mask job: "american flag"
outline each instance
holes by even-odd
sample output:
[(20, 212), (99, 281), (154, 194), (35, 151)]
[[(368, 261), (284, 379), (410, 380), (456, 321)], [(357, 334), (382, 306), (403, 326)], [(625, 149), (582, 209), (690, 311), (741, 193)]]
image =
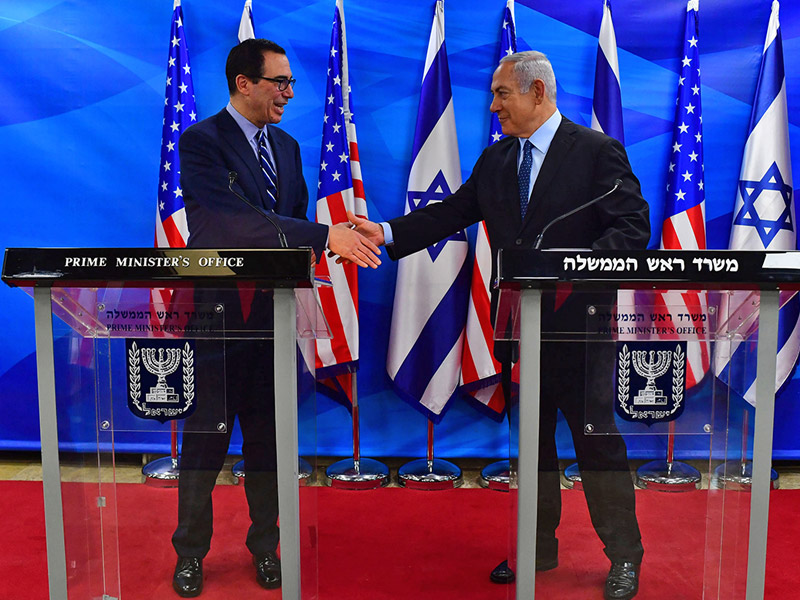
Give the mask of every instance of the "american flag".
[[(490, 281), (492, 265), (491, 250), (485, 223), (480, 222), (477, 233), (464, 347), (462, 358), (461, 385), (463, 390), (494, 411), (500, 413), (504, 410), (505, 402), (499, 379), (501, 366), (494, 356), (494, 343), (490, 309)], [(503, 21), (500, 33), (500, 58), (517, 52), (516, 32), (514, 14), (514, 0), (507, 0), (503, 15)], [(497, 115), (492, 113), (488, 145), (492, 145), (504, 137)]]
[[(197, 120), (194, 92), (180, 0), (175, 0), (173, 8), (166, 79), (157, 200), (157, 212), (155, 230), (155, 247), (165, 247), (178, 248), (185, 247), (189, 235), (184, 203), (180, 186), (180, 168), (178, 150), (178, 140), (183, 131)], [(170, 300), (171, 290), (153, 288), (150, 293), (155, 312), (164, 310)]]
[[(337, 0), (334, 15), (328, 65), (318, 186), (317, 222), (332, 225), (347, 221), (346, 211), (352, 211), (359, 216), (367, 218), (366, 203), (361, 175), (355, 124), (353, 119), (342, 0)], [(358, 298), (357, 266), (352, 264), (339, 264), (323, 255), (317, 268), (317, 275), (323, 278), (330, 276), (332, 287), (318, 287), (321, 304), (333, 336), (330, 340), (317, 340), (316, 370), (318, 380), (336, 376), (337, 388), (352, 401), (349, 374), (356, 368), (359, 357)]]
[(188, 236), (188, 231), (185, 210), (179, 178), (180, 170), (178, 151), (178, 140), (183, 131), (197, 120), (194, 92), (180, 0), (175, 0), (173, 9), (166, 82), (162, 131), (155, 240), (155, 247), (185, 247)]
[[(661, 248), (671, 250), (681, 249), (692, 250), (706, 250), (704, 171), (702, 133), (701, 90), (698, 39), (698, 0), (689, 0), (687, 7), (683, 53), (679, 78), (674, 127), (668, 169), (664, 220), (662, 229)], [(679, 323), (680, 315), (707, 315), (707, 297), (705, 292), (690, 290), (684, 291), (674, 290), (655, 293), (655, 311), (672, 313), (674, 323)], [(698, 383), (710, 367), (710, 350), (707, 329), (697, 328), (701, 333), (697, 333), (697, 340), (687, 343), (687, 367), (686, 385), (687, 389)]]

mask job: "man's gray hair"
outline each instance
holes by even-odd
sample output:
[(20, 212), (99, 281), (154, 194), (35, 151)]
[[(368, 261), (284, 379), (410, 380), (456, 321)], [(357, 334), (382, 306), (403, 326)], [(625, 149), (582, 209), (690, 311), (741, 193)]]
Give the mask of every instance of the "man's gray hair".
[(513, 63), (513, 68), (522, 93), (527, 93), (535, 80), (539, 79), (543, 81), (545, 85), (546, 96), (551, 102), (556, 103), (556, 81), (552, 66), (545, 54), (537, 51), (524, 51), (505, 56), (500, 60), (500, 64), (507, 63)]

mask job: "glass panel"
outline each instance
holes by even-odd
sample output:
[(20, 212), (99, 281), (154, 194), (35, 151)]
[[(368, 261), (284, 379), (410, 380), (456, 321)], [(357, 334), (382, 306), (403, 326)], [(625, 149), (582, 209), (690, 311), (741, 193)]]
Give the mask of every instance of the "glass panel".
[(106, 393), (96, 375), (97, 361), (95, 351), (97, 338), (85, 338), (77, 334), (61, 320), (56, 317), (53, 324), (54, 340), (54, 359), (56, 382), (56, 403), (62, 483), (61, 488), (67, 572), (68, 599), (101, 598), (105, 594), (119, 598), (119, 561), (117, 543), (116, 493), (114, 471), (113, 439), (109, 433), (101, 433), (97, 427), (96, 408), (98, 400)]
[[(313, 288), (303, 288), (295, 290), (295, 296), (297, 304), (297, 330), (298, 338), (305, 339), (313, 338), (318, 339), (331, 339), (331, 335), (329, 327), (321, 308), (317, 291), (317, 287)], [(316, 282), (317, 286), (324, 286), (324, 283)]]
[[(724, 432), (725, 436), (712, 436), (708, 513), (712, 516), (707, 537), (705, 590), (708, 595), (723, 598), (745, 598), (750, 526), (753, 431), (753, 408), (745, 397), (754, 402), (753, 385), (757, 368), (758, 328), (760, 296), (758, 292), (743, 291), (719, 292), (720, 320), (715, 346), (715, 359), (721, 391), (715, 429)], [(782, 294), (783, 301), (789, 297)]]
[[(319, 535), (318, 516), (319, 493), (321, 481), (317, 479), (318, 462), (317, 456), (315, 356), (315, 340), (311, 338), (302, 339), (298, 337), (297, 379), (298, 395), (298, 432), (299, 466), (298, 481), (299, 487), (301, 579), (302, 600), (316, 600), (320, 598), (319, 583), (319, 574), (318, 539)], [(302, 317), (298, 303), (298, 328), (302, 327)]]
[(710, 368), (713, 341), (716, 337), (719, 308), (716, 304), (709, 304), (706, 292), (690, 291), (620, 291), (614, 304), (595, 303), (609, 298), (587, 293), (576, 295), (586, 316), (586, 410), (584, 427), (587, 434), (636, 435), (650, 436), (696, 434), (702, 438), (686, 442), (699, 450), (706, 446), (708, 440), (700, 440), (711, 433), (713, 414), (713, 386), (698, 386)]
[[(227, 446), (234, 424), (244, 419), (251, 433), (246, 443), (258, 445), (265, 438), (269, 457), (269, 425), (275, 417), (271, 398), (265, 413), (242, 400), (272, 393), (273, 346), (271, 292), (231, 290), (160, 290), (169, 308), (154, 308), (155, 290), (114, 288), (104, 289), (72, 288), (53, 290), (57, 408), (62, 475), (62, 491), (69, 599), (174, 597), (171, 584), (177, 554), (170, 540), (177, 523), (178, 489), (168, 482), (145, 479), (135, 464), (150, 453), (168, 450), (173, 435), (181, 442), (180, 470), (182, 479), (207, 481), (207, 471), (218, 484), (235, 483), (230, 467), (233, 458), (197, 459), (218, 442)], [(248, 515), (248, 497), (267, 487), (274, 494), (275, 466), (254, 464), (243, 476), (247, 493), (232, 485), (216, 485), (214, 492), (214, 532), (211, 549), (204, 562), (207, 584), (233, 597), (263, 594), (255, 579), (251, 552), (257, 552)], [(305, 333), (298, 346), (297, 369), (300, 450), (311, 475), (316, 468), (316, 411), (314, 369), (314, 335), (326, 327), (311, 293), (298, 302), (298, 327)], [(301, 546), (303, 598), (319, 598), (317, 579), (317, 487), (306, 486), (308, 479), (303, 478), (301, 493)], [(242, 316), (249, 310), (258, 312), (243, 325)], [(261, 426), (266, 435), (251, 435)]]
[[(620, 292), (598, 289), (565, 294), (563, 290), (542, 292), (542, 345), (540, 351), (540, 423), (536, 596), (582, 598), (600, 594), (611, 561), (642, 563), (639, 596), (667, 586), (676, 598), (745, 598), (750, 519), (749, 469), (753, 442), (753, 408), (745, 399), (755, 376), (759, 295), (751, 292)], [(510, 413), (511, 479), (512, 497), (519, 483), (516, 471), (520, 437), (517, 405), (513, 403)], [(508, 324), (498, 337), (519, 339), (521, 316), (510, 301)], [(516, 540), (509, 537), (509, 556), (513, 556)]]
[(495, 314), (494, 331), (494, 339), (506, 341), (513, 340), (519, 340), (520, 332), (520, 307), (521, 291), (513, 289), (503, 288), (499, 290), (498, 299), (498, 306)]

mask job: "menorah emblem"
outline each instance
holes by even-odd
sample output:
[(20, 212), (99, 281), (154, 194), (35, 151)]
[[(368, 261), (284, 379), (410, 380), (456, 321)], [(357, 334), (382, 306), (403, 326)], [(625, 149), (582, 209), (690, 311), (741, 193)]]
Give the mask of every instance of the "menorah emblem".
[(652, 350), (648, 351), (632, 351), (631, 356), (633, 365), (636, 373), (647, 379), (645, 388), (640, 390), (634, 398), (633, 405), (667, 405), (667, 398), (661, 390), (656, 388), (655, 380), (668, 372), (672, 364), (672, 358), (670, 350), (658, 351)]
[[(194, 411), (195, 387), (194, 344), (193, 340), (183, 340), (178, 348), (172, 340), (139, 340), (127, 339), (126, 344), (128, 368), (128, 407), (138, 417), (162, 421), (188, 417)], [(142, 394), (155, 379), (155, 383), (146, 394)]]
[[(668, 344), (656, 342), (619, 342), (617, 348), (616, 413), (620, 418), (632, 422), (644, 423), (649, 426), (658, 422), (671, 421), (678, 418), (682, 412), (685, 388), (686, 354), (686, 342), (680, 341), (669, 343), (673, 350), (660, 350)], [(656, 387), (656, 380), (667, 388), (666, 393)], [(671, 385), (665, 380), (671, 370)], [(640, 389), (643, 380), (646, 385)]]
[(175, 372), (180, 364), (181, 352), (179, 348), (142, 348), (142, 361), (146, 370), (157, 377), (157, 383), (155, 387), (150, 388), (150, 392), (146, 394), (146, 402), (162, 402), (177, 403), (180, 399), (174, 388), (167, 386), (165, 378)]

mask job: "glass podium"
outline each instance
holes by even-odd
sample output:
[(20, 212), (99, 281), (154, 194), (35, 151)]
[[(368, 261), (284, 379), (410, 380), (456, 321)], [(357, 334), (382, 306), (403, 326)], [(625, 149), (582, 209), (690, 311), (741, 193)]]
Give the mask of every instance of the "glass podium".
[[(796, 292), (800, 279), (799, 253), (657, 251), (504, 250), (498, 258), (497, 283), (500, 290), (494, 338), (519, 345), (518, 398), (510, 409), (511, 487), (517, 509), (517, 534), (508, 551), (517, 573), (516, 599), (600, 597), (610, 561), (641, 563), (639, 595), (642, 599), (665, 585), (679, 598), (752, 599), (764, 597), (779, 308)], [(742, 463), (743, 441), (733, 433), (733, 413), (741, 410), (729, 386), (752, 375), (756, 410), (752, 448), (752, 485), (745, 487), (726, 484), (725, 469)], [(701, 477), (692, 486), (651, 485), (660, 478), (642, 480), (634, 493), (634, 462), (662, 454), (669, 443), (691, 458)], [(576, 502), (577, 491), (558, 491), (558, 462), (555, 455), (556, 408), (564, 414), (574, 442), (585, 498)], [(553, 556), (557, 556), (558, 569), (550, 569)]]
[[(177, 491), (119, 482), (117, 464), (122, 454), (156, 451), (169, 443), (172, 421), (178, 423), (179, 437), (206, 433), (210, 437), (230, 435), (236, 398), (229, 397), (246, 365), (263, 373), (265, 391), (274, 383), (277, 477), (283, 590), (275, 593), (286, 599), (317, 598), (316, 495), (312, 488), (298, 489), (298, 453), (316, 467), (315, 338), (331, 337), (315, 296), (312, 250), (122, 249), (6, 249), (2, 280), (31, 294), (34, 301), (47, 554), (50, 599), (177, 598), (170, 585), (176, 557), (169, 540), (177, 523)], [(215, 556), (215, 540), (228, 537), (248, 569), (245, 584), (238, 579), (214, 582), (247, 594), (246, 584), (259, 591), (244, 543), (249, 523), (244, 492), (237, 486), (216, 486), (215, 536), (204, 565), (208, 592), (208, 572), (228, 563), (228, 557)], [(225, 568), (217, 568), (216, 579), (225, 580)]]

